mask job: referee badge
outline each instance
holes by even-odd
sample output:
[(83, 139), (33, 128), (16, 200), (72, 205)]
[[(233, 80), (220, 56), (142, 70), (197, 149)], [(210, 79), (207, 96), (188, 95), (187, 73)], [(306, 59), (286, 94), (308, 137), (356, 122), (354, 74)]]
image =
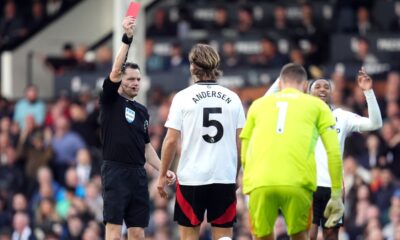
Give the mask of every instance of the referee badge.
[(125, 117), (128, 123), (132, 123), (134, 121), (135, 117), (135, 111), (134, 111), (131, 109), (127, 107), (125, 109)]

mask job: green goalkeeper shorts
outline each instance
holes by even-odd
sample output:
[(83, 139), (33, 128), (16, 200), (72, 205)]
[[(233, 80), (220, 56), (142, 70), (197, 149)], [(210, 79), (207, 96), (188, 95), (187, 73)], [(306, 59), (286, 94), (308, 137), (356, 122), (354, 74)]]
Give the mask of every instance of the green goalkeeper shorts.
[(250, 218), (253, 234), (257, 237), (264, 237), (273, 233), (275, 222), (278, 216), (280, 209), (286, 222), (289, 236), (309, 229), (312, 219), (312, 191), (300, 187), (284, 186), (272, 186), (270, 187), (263, 187), (255, 189), (250, 193), (249, 200), (249, 206)]

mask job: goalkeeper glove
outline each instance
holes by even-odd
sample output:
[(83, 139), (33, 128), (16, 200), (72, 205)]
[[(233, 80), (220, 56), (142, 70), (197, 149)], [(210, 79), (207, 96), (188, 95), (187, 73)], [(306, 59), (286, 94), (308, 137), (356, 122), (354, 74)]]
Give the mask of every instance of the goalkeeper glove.
[(342, 191), (341, 189), (337, 189), (333, 190), (332, 188), (331, 196), (330, 200), (328, 202), (324, 212), (324, 215), (327, 220), (325, 224), (325, 227), (330, 228), (336, 226), (340, 220), (343, 216), (344, 212), (344, 207), (342, 199)]

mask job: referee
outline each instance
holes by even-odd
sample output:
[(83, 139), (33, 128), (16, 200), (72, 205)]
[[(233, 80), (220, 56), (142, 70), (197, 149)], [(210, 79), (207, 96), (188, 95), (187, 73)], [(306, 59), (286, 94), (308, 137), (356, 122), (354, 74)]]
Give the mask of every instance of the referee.
[[(128, 229), (128, 239), (145, 239), (144, 228), (148, 226), (149, 218), (149, 196), (146, 172), (144, 166), (146, 161), (153, 167), (158, 170), (160, 166), (160, 160), (150, 142), (148, 131), (149, 116), (147, 108), (134, 100), (140, 88), (141, 73), (137, 63), (124, 63), (133, 37), (133, 29), (135, 25), (135, 19), (131, 17), (126, 17), (123, 22), (124, 35), (122, 39), (122, 43), (109, 76), (104, 80), (102, 92), (100, 96), (101, 112), (101, 131), (103, 147), (103, 162), (101, 170), (102, 184), (102, 191), (104, 202), (103, 218), (106, 230), (106, 240), (115, 239), (121, 239), (121, 228), (124, 221)], [(171, 184), (175, 178), (175, 174), (169, 171), (168, 180)]]

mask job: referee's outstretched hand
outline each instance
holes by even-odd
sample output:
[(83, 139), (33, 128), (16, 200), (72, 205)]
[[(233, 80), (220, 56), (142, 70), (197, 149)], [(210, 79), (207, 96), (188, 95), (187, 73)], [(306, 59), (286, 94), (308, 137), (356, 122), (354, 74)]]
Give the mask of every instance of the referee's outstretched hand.
[(122, 25), (123, 25), (123, 29), (126, 35), (130, 38), (132, 38), (134, 34), (134, 30), (136, 26), (136, 19), (130, 16), (128, 16), (124, 18)]

